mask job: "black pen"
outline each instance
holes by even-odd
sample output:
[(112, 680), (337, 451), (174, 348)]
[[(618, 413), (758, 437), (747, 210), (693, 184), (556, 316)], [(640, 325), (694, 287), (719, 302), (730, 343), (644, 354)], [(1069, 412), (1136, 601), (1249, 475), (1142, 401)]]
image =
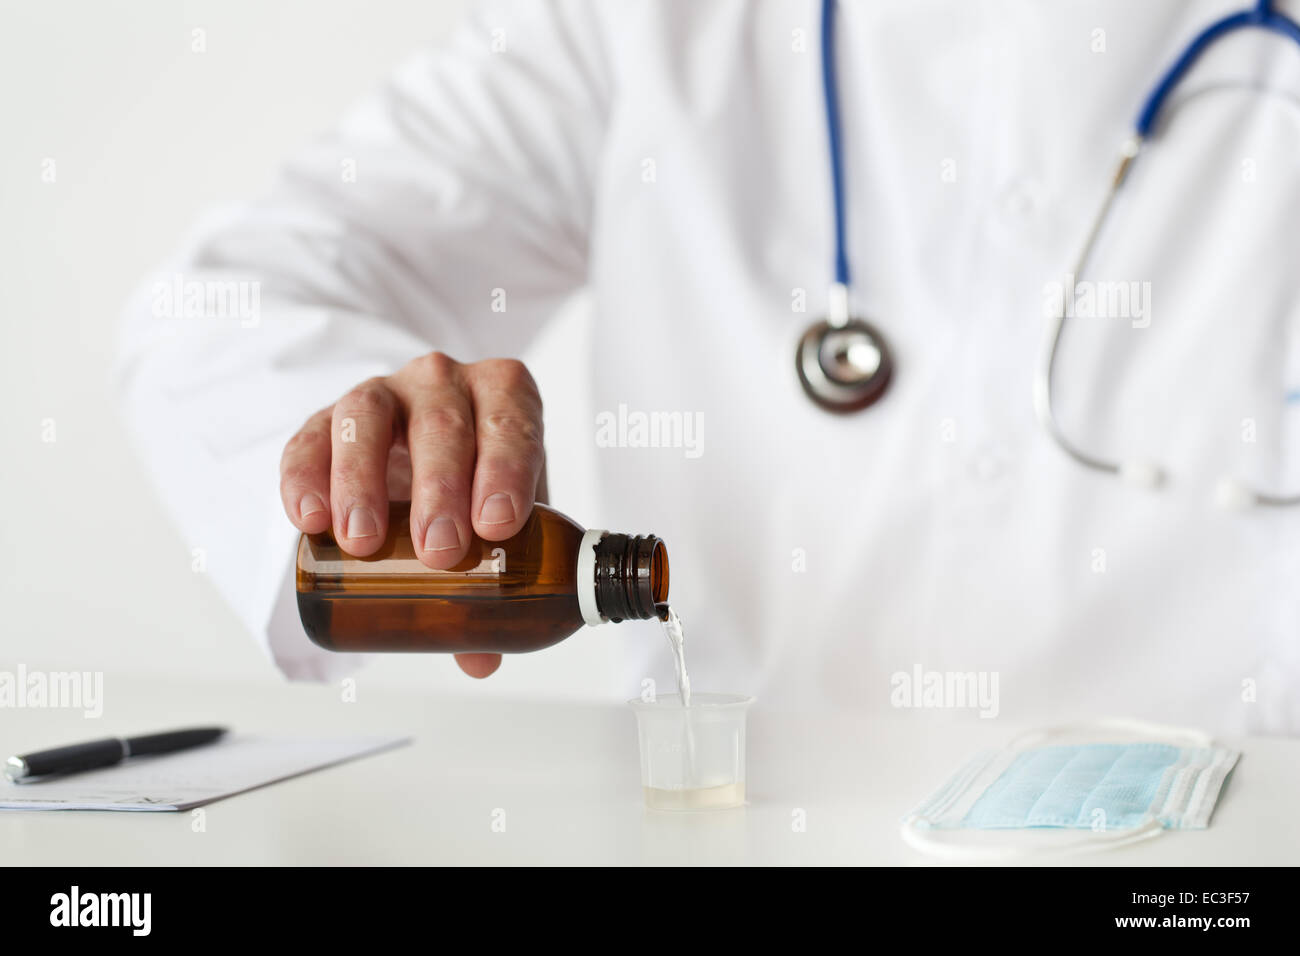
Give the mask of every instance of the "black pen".
[(114, 765), (129, 757), (170, 753), (214, 742), (226, 733), (226, 727), (205, 727), (179, 730), (126, 738), (108, 738), (11, 757), (6, 762), (4, 771), (7, 778), (15, 783), (46, 775), (72, 773)]

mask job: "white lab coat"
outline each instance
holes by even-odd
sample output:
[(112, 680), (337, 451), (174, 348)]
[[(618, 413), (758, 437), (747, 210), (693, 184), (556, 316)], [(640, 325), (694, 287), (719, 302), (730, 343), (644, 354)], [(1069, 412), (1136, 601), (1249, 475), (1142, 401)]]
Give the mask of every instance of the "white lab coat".
[[(1292, 101), (1242, 89), (1260, 83), (1300, 95), (1300, 52), (1272, 35), (1240, 34), (1211, 52), (1182, 89), (1098, 249), (1095, 277), (1151, 283), (1149, 327), (1116, 318), (1072, 322), (1057, 376), (1061, 422), (1078, 444), (1108, 457), (1156, 459), (1171, 476), (1164, 491), (1143, 491), (1073, 464), (1034, 423), (1031, 390), (1049, 283), (1063, 282), (1146, 90), (1194, 32), (1240, 0), (842, 3), (838, 40), (855, 307), (885, 330), (897, 355), (896, 382), (883, 403), (856, 416), (830, 417), (802, 397), (792, 363), (798, 335), (824, 308), (832, 260), (831, 204), (817, 42), (818, 2), (576, 1), (483, 10), (451, 46), (419, 57), (329, 135), (294, 157), (268, 197), (213, 215), (161, 275), (260, 281), (257, 323), (157, 316), (149, 278), (129, 312), (120, 378), (135, 433), (167, 505), (192, 540), (206, 542), (212, 579), (289, 676), (328, 679), (356, 662), (318, 650), (303, 635), (292, 599), (293, 530), (280, 510), (276, 466), (284, 442), (309, 414), (360, 381), (437, 347), (463, 361), (518, 354), (568, 296), (586, 286), (596, 315), (594, 353), (573, 355), (573, 376), (589, 376), (596, 409), (700, 414), (704, 449), (598, 448), (600, 501), (556, 503), (589, 525), (662, 535), (670, 544), (675, 592), (689, 593), (692, 666), (726, 687), (797, 705), (814, 701), (885, 711), (900, 703), (898, 673), (997, 673), (999, 715), (1027, 721), (1120, 714), (1222, 730), (1300, 732), (1300, 511), (1216, 512), (1211, 491), (1225, 474), (1277, 491), (1300, 489), (1299, 115)], [(628, 643), (627, 697), (642, 674), (670, 675), (662, 644)]]

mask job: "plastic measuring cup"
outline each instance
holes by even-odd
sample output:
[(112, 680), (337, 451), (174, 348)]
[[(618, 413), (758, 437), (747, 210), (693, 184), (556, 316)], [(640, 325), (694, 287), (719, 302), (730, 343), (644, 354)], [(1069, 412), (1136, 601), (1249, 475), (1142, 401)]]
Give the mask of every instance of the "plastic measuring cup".
[(639, 735), (642, 785), (647, 808), (667, 810), (713, 810), (745, 805), (745, 732), (747, 709), (754, 699), (741, 695), (691, 693), (689, 708), (683, 706), (679, 695), (659, 696), (652, 700), (635, 699), (628, 702), (636, 714)]

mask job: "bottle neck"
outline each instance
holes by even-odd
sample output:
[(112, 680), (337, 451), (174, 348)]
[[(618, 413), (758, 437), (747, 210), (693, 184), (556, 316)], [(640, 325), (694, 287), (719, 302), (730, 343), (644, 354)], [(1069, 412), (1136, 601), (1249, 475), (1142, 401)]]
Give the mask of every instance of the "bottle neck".
[(582, 542), (583, 553), (579, 556), (579, 587), (588, 591), (581, 595), (585, 620), (590, 624), (661, 617), (666, 612), (669, 583), (669, 569), (667, 552), (662, 540), (652, 535), (636, 536), (596, 531), (587, 533)]

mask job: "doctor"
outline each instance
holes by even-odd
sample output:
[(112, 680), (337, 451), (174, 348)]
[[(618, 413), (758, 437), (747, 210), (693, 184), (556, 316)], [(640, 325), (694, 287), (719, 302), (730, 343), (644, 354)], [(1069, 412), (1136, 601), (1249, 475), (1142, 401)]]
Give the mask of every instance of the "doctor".
[[(996, 713), (1024, 722), (1119, 714), (1217, 731), (1300, 732), (1300, 510), (1256, 502), (1300, 491), (1300, 109), (1300, 47), (1275, 31), (1243, 28), (1206, 49), (1169, 96), (1085, 260), (1077, 259), (1146, 95), (1195, 34), (1246, 0), (1101, 0), (1072, 4), (891, 0), (832, 3), (825, 51), (822, 2), (525, 2), (483, 9), (450, 46), (416, 58), (333, 132), (293, 157), (268, 195), (207, 219), (160, 273), (203, 287), (252, 282), (260, 299), (255, 321), (158, 315), (147, 282), (130, 312), (119, 375), (136, 436), (170, 509), (192, 539), (208, 542), (214, 581), (288, 676), (327, 680), (353, 664), (308, 642), (293, 609), (292, 554), (297, 532), (332, 528), (352, 553), (371, 554), (384, 533), (388, 497), (412, 495), (411, 531), (430, 568), (455, 564), (473, 531), (493, 541), (513, 534), (545, 491), (540, 389), (516, 357), (570, 296), (585, 290), (595, 315), (594, 352), (572, 355), (572, 377), (587, 378), (598, 416), (685, 416), (708, 436), (695, 452), (671, 441), (646, 449), (620, 432), (596, 451), (602, 500), (558, 504), (603, 527), (651, 528), (671, 543), (675, 594), (690, 589), (693, 667), (775, 700), (887, 711), (924, 706), (977, 718), (974, 702), (921, 693), (928, 679), (970, 675), (997, 689)], [(625, 696), (667, 666), (661, 648), (630, 643)], [(1042, 372), (1045, 332), (1063, 317), (1044, 430)], [(467, 674), (490, 675), (499, 658), (462, 656)], [(1216, 508), (1225, 477), (1241, 508)], [(827, 411), (827, 395), (860, 410)]]

